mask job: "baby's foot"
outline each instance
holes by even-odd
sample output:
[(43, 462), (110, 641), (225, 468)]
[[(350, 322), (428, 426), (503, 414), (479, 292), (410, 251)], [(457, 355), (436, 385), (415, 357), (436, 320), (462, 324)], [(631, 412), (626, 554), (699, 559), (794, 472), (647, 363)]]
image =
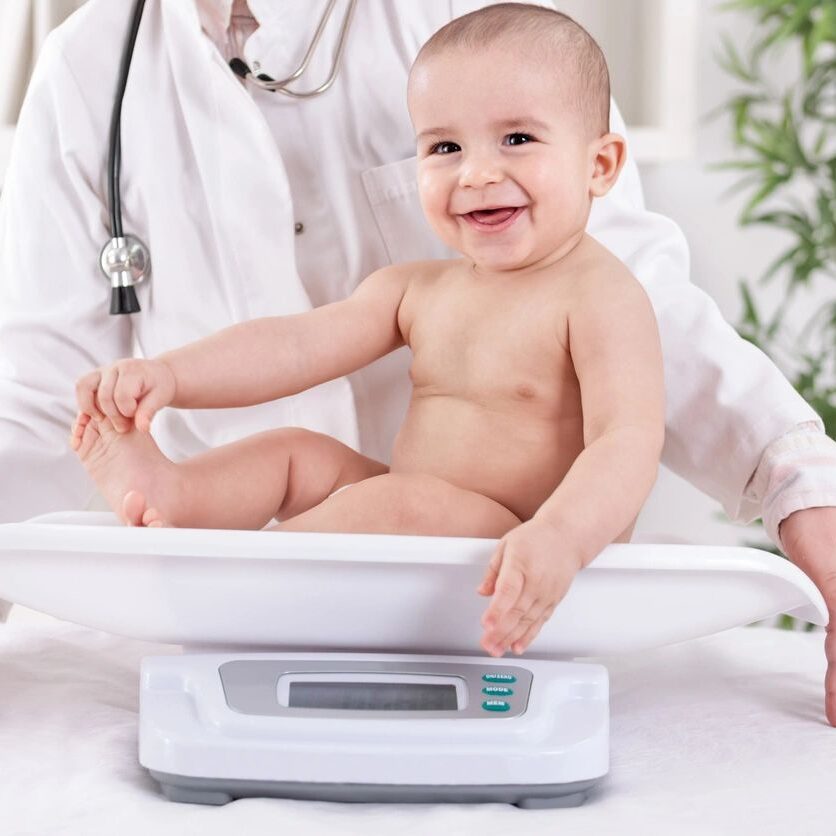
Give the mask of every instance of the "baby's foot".
[[(127, 524), (137, 525), (147, 510), (146, 500), (153, 501), (156, 512), (150, 519), (162, 521), (164, 513), (166, 520), (176, 520), (182, 504), (183, 488), (177, 466), (163, 455), (150, 435), (133, 429), (123, 433), (117, 432), (109, 421), (96, 422), (87, 416), (80, 416), (72, 430), (71, 444), (112, 510), (121, 516)], [(127, 504), (132, 516), (126, 514), (125, 499), (132, 489), (141, 495), (142, 507), (137, 517), (136, 499)]]
[(155, 508), (148, 508), (145, 496), (137, 490), (131, 490), (125, 495), (122, 505), (122, 514), (123, 518), (129, 526), (155, 527), (172, 527), (163, 518), (159, 510)]

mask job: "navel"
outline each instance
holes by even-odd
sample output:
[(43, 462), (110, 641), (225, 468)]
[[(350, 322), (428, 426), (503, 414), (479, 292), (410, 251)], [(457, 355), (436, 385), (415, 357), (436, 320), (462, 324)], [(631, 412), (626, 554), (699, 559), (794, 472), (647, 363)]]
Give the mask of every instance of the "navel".
[(536, 395), (536, 391), (533, 386), (526, 384), (519, 384), (515, 386), (515, 392), (516, 396), (522, 399), (529, 400), (533, 399)]

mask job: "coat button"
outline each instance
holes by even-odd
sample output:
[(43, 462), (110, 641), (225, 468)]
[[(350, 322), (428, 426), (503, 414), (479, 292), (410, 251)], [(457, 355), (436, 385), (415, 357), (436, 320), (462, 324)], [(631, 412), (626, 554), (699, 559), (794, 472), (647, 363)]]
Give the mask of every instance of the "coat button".
[(304, 230), (304, 224), (300, 222), (296, 222), (294, 225), (294, 230), (296, 235), (301, 234)]

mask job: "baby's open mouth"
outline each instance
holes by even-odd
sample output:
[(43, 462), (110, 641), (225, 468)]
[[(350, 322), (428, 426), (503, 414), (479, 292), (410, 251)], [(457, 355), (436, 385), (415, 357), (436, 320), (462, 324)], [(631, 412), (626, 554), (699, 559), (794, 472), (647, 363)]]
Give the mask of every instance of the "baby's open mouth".
[(468, 214), (480, 223), (489, 224), (499, 224), (510, 218), (519, 207), (499, 207), (490, 209), (476, 210)]
[(517, 218), (526, 210), (525, 206), (516, 207), (512, 206), (496, 207), (471, 211), (461, 216), (471, 227), (481, 232), (490, 234), (503, 232), (516, 222)]

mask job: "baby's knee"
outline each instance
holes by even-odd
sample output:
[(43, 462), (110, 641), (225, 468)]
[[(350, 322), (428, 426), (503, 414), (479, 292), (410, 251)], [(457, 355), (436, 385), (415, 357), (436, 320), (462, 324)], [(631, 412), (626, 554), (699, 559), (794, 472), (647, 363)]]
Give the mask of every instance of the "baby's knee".
[(315, 441), (317, 437), (323, 435), (302, 427), (288, 426), (267, 430), (260, 434), (264, 437), (281, 444), (309, 443)]

